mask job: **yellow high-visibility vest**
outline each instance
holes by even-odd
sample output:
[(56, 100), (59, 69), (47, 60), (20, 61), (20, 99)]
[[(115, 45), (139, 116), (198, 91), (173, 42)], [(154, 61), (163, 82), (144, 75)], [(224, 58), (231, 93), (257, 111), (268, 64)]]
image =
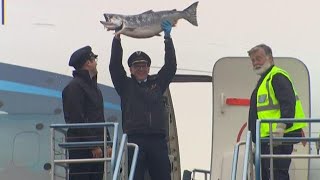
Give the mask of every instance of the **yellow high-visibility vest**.
[[(266, 75), (258, 89), (257, 96), (257, 110), (258, 118), (259, 120), (268, 119), (274, 119), (276, 120), (281, 118), (280, 106), (275, 94), (272, 84), (272, 82), (274, 75), (280, 73), (287, 77), (293, 85), (293, 84), (287, 72), (278, 67), (274, 66), (268, 74)], [(300, 99), (299, 98), (294, 88), (295, 96), (296, 96), (295, 117), (293, 117), (297, 119), (301, 119), (305, 118), (305, 116)], [(269, 136), (269, 123), (261, 123), (260, 136), (263, 137)], [(307, 123), (293, 123), (293, 126), (285, 130), (285, 133), (293, 131), (307, 126)], [(272, 127), (273, 132), (276, 128), (277, 124), (273, 122)]]

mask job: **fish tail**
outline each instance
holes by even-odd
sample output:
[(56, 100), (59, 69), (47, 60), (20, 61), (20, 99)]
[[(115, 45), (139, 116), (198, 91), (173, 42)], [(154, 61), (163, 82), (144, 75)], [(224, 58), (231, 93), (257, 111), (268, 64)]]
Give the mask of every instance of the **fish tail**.
[(198, 26), (197, 17), (197, 7), (199, 2), (198, 1), (194, 3), (185, 9), (184, 8), (183, 12), (185, 16), (184, 18), (193, 25), (196, 26)]

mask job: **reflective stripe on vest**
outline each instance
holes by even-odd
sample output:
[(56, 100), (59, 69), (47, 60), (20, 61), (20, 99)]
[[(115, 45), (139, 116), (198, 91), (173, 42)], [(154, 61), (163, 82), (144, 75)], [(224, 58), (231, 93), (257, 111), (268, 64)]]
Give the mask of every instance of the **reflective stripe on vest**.
[[(280, 106), (275, 94), (274, 90), (272, 86), (272, 80), (274, 75), (280, 73), (285, 76), (292, 82), (287, 72), (275, 66), (274, 66), (268, 74), (266, 75), (258, 89), (257, 96), (257, 108), (258, 118), (259, 120), (268, 119), (273, 119), (277, 120), (277, 119), (281, 118)], [(305, 116), (303, 110), (302, 105), (295, 90), (294, 90), (296, 98), (295, 117), (293, 118), (304, 118)], [(263, 137), (269, 136), (269, 123), (261, 123), (260, 136)], [(293, 123), (292, 127), (289, 128), (285, 130), (285, 133), (293, 131), (301, 128), (306, 127), (307, 123)], [(276, 123), (272, 123), (272, 130), (274, 131), (276, 128)]]

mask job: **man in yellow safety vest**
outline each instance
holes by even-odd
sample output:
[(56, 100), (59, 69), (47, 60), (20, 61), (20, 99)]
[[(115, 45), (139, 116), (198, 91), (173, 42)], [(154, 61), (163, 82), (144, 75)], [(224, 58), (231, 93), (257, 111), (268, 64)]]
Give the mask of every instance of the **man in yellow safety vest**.
[[(286, 71), (274, 65), (273, 57), (271, 48), (264, 44), (260, 44), (249, 50), (248, 53), (252, 62), (253, 68), (256, 74), (261, 76), (257, 83), (256, 87), (253, 91), (251, 96), (248, 123), (248, 128), (252, 133), (252, 137), (254, 144), (256, 137), (256, 120), (273, 119), (278, 120), (281, 118), (296, 118), (300, 119), (305, 117), (302, 106), (289, 75)], [(269, 123), (261, 123), (260, 137), (268, 137), (272, 131), (273, 137), (300, 137), (302, 128), (306, 126), (306, 123), (272, 123), (272, 130), (269, 129)], [(274, 159), (274, 180), (289, 180), (290, 178), (288, 172), (291, 161), (291, 159)], [(285, 144), (277, 141), (272, 145), (274, 146), (273, 151), (274, 154), (291, 154), (293, 150), (293, 143), (289, 143)], [(261, 159), (261, 168), (262, 180), (270, 180), (270, 159)], [(270, 149), (268, 143), (261, 143), (261, 154), (270, 154)]]

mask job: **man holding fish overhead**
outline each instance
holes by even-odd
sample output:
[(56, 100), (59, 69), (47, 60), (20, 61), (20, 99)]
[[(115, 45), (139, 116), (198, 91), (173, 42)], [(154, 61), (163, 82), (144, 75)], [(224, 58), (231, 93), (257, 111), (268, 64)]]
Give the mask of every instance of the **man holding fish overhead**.
[[(168, 87), (176, 72), (177, 68), (175, 50), (170, 34), (173, 25), (167, 19), (161, 23), (161, 27), (164, 32), (165, 54), (165, 63), (156, 75), (149, 75), (151, 59), (147, 54), (141, 51), (134, 52), (128, 59), (128, 65), (130, 69), (131, 77), (128, 77), (122, 63), (123, 50), (121, 44), (120, 34), (116, 32), (112, 45), (111, 57), (109, 69), (114, 86), (121, 99), (122, 119), (123, 130), (128, 136), (128, 142), (137, 144), (139, 147), (139, 153), (134, 180), (143, 180), (145, 172), (148, 169), (152, 180), (171, 180), (171, 168), (168, 153), (167, 139), (168, 131), (169, 113), (166, 96), (162, 96)], [(129, 168), (131, 164), (133, 152), (129, 150)]]

